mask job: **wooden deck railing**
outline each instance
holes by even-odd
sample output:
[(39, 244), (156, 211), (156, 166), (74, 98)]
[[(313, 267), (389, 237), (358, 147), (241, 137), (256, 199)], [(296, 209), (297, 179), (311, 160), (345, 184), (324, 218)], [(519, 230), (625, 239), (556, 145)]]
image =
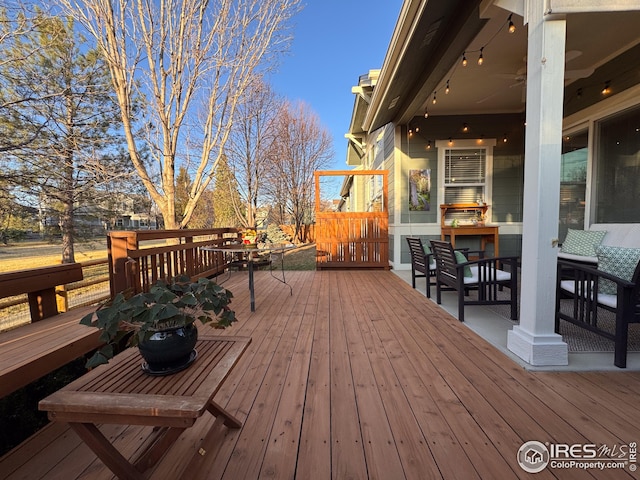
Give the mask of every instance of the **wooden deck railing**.
[[(110, 287), (112, 296), (127, 289), (133, 289), (136, 293), (145, 290), (159, 279), (184, 274), (194, 278), (213, 275), (222, 271), (226, 268), (222, 254), (204, 250), (203, 247), (221, 245), (238, 239), (240, 232), (237, 228), (219, 228), (215, 229), (122, 231), (110, 232), (107, 240), (109, 256), (109, 264), (111, 283)], [(167, 244), (159, 246), (155, 243), (149, 246), (149, 241), (168, 240)]]

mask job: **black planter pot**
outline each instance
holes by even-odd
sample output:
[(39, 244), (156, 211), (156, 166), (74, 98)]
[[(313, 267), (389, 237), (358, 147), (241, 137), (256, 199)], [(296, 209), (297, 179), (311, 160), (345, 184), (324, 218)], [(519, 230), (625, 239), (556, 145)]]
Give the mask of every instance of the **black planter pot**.
[(142, 368), (148, 373), (153, 374), (164, 375), (177, 372), (189, 366), (195, 359), (196, 353), (194, 349), (198, 335), (197, 326), (190, 324), (183, 327), (171, 328), (154, 333), (151, 337), (138, 345), (139, 350), (145, 361)]

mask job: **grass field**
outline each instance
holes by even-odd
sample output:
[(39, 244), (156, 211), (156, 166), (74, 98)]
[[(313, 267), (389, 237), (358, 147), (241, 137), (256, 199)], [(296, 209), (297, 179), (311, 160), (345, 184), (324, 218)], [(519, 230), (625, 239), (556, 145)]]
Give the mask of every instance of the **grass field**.
[[(21, 242), (7, 245), (0, 245), (0, 272), (4, 272), (60, 264), (62, 256), (62, 245), (46, 242)], [(80, 262), (98, 259), (107, 259), (106, 239), (99, 241), (97, 240), (89, 242), (76, 244), (74, 248), (76, 261)]]
[(294, 250), (285, 253), (285, 270), (315, 270), (316, 266), (316, 248), (315, 244), (310, 244), (299, 247)]
[[(4, 272), (60, 264), (62, 255), (62, 245), (43, 242), (23, 242), (0, 246), (0, 272)], [(309, 244), (297, 248), (285, 254), (285, 270), (315, 270), (315, 244)], [(106, 240), (81, 243), (75, 245), (75, 260), (79, 262), (107, 258)]]

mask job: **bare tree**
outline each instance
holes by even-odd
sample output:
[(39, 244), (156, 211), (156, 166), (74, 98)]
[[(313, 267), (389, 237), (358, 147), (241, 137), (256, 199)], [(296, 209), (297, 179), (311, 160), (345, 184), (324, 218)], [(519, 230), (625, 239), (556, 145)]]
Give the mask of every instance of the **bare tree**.
[(256, 77), (237, 108), (236, 113), (237, 120), (234, 124), (227, 147), (228, 161), (236, 180), (241, 198), (242, 204), (232, 204), (238, 219), (243, 226), (255, 228), (257, 224), (257, 215), (262, 184), (266, 179), (266, 175), (269, 168), (269, 154), (273, 147), (276, 137), (276, 121), (279, 112), (282, 108), (283, 102), (261, 78)]
[[(287, 23), (298, 10), (299, 0), (58, 0), (92, 34), (107, 58), (113, 85), (118, 97), (131, 160), (141, 180), (162, 213), (167, 229), (187, 226), (196, 204), (213, 177), (216, 164), (223, 154), (238, 103), (248, 87), (254, 73), (274, 65), (279, 53), (288, 48)], [(175, 184), (176, 162), (181, 159), (187, 164), (193, 177), (189, 197), (177, 223), (175, 208)], [(147, 143), (160, 176), (159, 184), (154, 183), (152, 174), (140, 157), (134, 131), (135, 125), (140, 119), (148, 126)], [(136, 118), (131, 105), (137, 89), (147, 99), (142, 117)]]
[(314, 180), (314, 171), (329, 167), (334, 154), (330, 134), (320, 123), (318, 116), (303, 102), (295, 105), (287, 104), (278, 116), (277, 129), (277, 140), (272, 155), (271, 177), (268, 183), (271, 189), (269, 193), (275, 204), (284, 209), (292, 219), (295, 227), (294, 240), (304, 241), (302, 225), (313, 222), (315, 185)]

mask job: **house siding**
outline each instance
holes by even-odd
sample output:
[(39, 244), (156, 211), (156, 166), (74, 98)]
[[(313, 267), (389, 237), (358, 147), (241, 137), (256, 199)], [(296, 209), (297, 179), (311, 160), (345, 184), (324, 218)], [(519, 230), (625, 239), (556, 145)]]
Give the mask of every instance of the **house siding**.
[[(493, 178), (492, 203), (490, 213), (492, 222), (522, 222), (522, 207), (524, 168), (524, 119), (522, 113), (501, 115), (455, 116), (422, 118), (415, 117), (410, 126), (415, 132), (409, 137), (404, 129), (401, 143), (403, 151), (407, 154), (402, 163), (402, 178), (398, 181), (394, 181), (395, 188), (400, 190), (401, 200), (401, 223), (436, 223), (438, 211), (438, 159), (434, 141), (450, 138), (454, 140), (481, 138), (497, 138), (497, 143), (493, 150)], [(432, 203), (429, 211), (408, 211), (408, 174), (410, 169), (431, 169), (431, 181)], [(461, 128), (466, 123), (471, 130), (463, 135)], [(427, 148), (430, 141), (431, 149)]]
[(492, 194), (493, 204), (491, 210), (491, 221), (497, 223), (503, 223), (522, 222), (523, 202), (524, 164), (524, 154), (507, 154), (505, 155), (494, 155), (493, 168), (493, 189)]

